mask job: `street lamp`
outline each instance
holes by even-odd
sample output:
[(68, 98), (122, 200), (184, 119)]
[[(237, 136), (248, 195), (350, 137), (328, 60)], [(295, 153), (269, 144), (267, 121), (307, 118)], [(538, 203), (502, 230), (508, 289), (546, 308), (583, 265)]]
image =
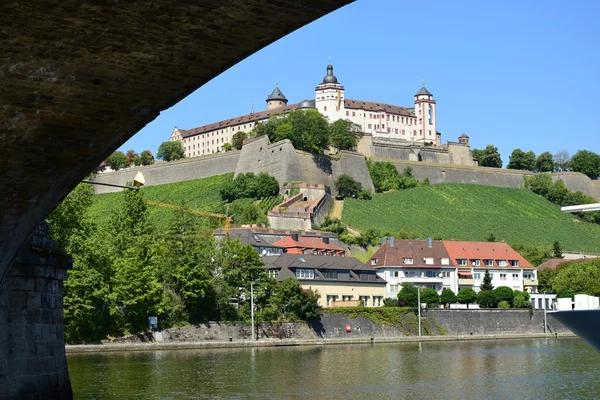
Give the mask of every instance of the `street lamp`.
[(546, 291), (544, 291), (543, 294), (543, 298), (544, 316), (544, 333), (547, 333), (547, 317), (546, 310), (547, 306), (546, 299)]
[(420, 291), (421, 287), (419, 286), (417, 286), (418, 292), (418, 335), (419, 337), (422, 336), (421, 327), (421, 310), (420, 295)]
[(255, 341), (255, 331), (254, 326), (255, 328), (254, 317), (254, 304), (253, 285), (255, 283), (251, 283), (251, 318), (252, 336), (252, 341)]

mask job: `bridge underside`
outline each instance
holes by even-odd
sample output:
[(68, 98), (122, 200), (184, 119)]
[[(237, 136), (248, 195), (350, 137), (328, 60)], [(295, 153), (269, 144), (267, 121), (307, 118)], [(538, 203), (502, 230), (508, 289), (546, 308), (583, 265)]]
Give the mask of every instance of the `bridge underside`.
[(112, 152), (160, 113), (229, 67), (286, 34), (353, 0), (279, 0), (275, 1), (243, 0), (183, 0), (114, 1), (42, 0), (38, 1), (10, 0), (0, 3), (0, 188), (0, 282), (5, 275), (16, 253), (37, 225), (77, 183)]

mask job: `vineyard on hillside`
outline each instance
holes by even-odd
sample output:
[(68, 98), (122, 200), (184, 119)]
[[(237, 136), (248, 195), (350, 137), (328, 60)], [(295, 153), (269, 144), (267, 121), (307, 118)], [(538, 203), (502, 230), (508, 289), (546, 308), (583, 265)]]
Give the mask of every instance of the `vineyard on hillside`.
[[(233, 173), (192, 180), (172, 183), (162, 185), (142, 187), (141, 191), (145, 199), (180, 206), (183, 200), (185, 208), (202, 211), (221, 213), (223, 209), (220, 193), (221, 187), (233, 179)], [(98, 225), (103, 225), (109, 223), (112, 212), (120, 206), (123, 197), (121, 192), (94, 196), (94, 202), (90, 211), (93, 218)], [(148, 205), (151, 219), (159, 229), (169, 227), (174, 211), (170, 209)]]
[(374, 195), (372, 200), (345, 199), (342, 222), (361, 231), (372, 227), (384, 233), (395, 233), (405, 230), (436, 238), (476, 241), (484, 241), (493, 233), (498, 241), (502, 240), (510, 244), (537, 245), (549, 245), (558, 240), (565, 251), (579, 251), (600, 252), (600, 225), (583, 222), (571, 215), (562, 213), (560, 207), (529, 191), (524, 190), (465, 184), (440, 184)]

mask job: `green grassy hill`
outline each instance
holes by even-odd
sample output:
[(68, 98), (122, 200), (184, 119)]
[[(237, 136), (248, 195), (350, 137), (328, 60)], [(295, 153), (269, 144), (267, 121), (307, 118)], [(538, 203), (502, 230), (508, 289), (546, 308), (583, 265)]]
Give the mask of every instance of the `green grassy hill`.
[[(203, 211), (216, 212), (222, 212), (222, 203), (219, 192), (223, 184), (233, 179), (233, 173), (222, 175), (155, 186), (147, 186), (140, 189), (145, 199), (179, 206), (183, 200), (186, 208)], [(94, 203), (91, 208), (90, 213), (99, 226), (109, 222), (112, 211), (117, 209), (123, 200), (122, 192), (94, 196)], [(163, 207), (148, 206), (151, 218), (156, 225), (160, 229), (169, 225), (174, 211)]]
[(403, 229), (427, 236), (458, 240), (483, 241), (492, 233), (499, 239), (512, 244), (535, 245), (550, 245), (558, 239), (564, 251), (579, 251), (600, 252), (600, 225), (582, 222), (570, 214), (561, 213), (560, 207), (529, 191), (468, 184), (439, 184), (389, 193), (377, 194), (370, 200), (345, 199), (343, 211), (343, 222), (361, 231), (372, 227), (383, 232), (398, 232)]

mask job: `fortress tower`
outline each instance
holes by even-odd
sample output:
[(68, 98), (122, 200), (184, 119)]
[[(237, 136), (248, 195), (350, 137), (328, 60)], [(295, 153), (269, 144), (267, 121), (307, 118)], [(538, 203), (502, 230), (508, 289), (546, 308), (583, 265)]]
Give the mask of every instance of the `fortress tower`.
[(286, 106), (288, 102), (288, 100), (283, 94), (280, 90), (276, 84), (275, 88), (266, 100), (267, 104), (267, 110), (270, 110)]
[(436, 104), (432, 94), (425, 88), (424, 83), (422, 87), (415, 95), (415, 104), (414, 111), (417, 118), (417, 123), (415, 128), (417, 131), (417, 141), (425, 143), (425, 142), (436, 143)]
[(345, 106), (344, 102), (345, 98), (344, 93), (344, 87), (338, 83), (337, 77), (333, 74), (333, 67), (330, 63), (327, 67), (327, 74), (323, 79), (322, 83), (317, 86), (315, 90), (315, 103), (316, 109), (328, 118), (329, 122), (333, 122), (337, 120), (345, 117)]

